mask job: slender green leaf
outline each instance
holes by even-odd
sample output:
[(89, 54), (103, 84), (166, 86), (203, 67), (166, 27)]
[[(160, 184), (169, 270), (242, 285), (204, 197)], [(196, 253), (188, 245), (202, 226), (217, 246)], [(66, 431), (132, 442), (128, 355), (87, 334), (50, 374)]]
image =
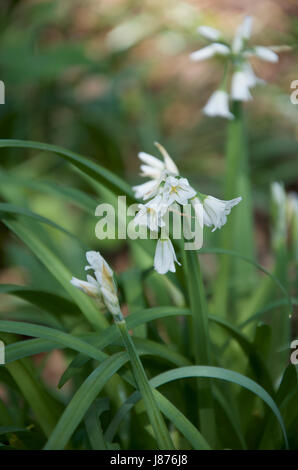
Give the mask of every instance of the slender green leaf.
[(5, 224), (26, 244), (61, 284), (80, 308), (82, 312), (93, 326), (98, 329), (104, 328), (107, 324), (106, 320), (100, 312), (97, 306), (83, 293), (73, 287), (70, 283), (72, 276), (71, 272), (67, 269), (56, 255), (35, 235), (33, 230), (31, 230), (26, 226), (15, 220), (4, 220)]
[(15, 148), (23, 148), (38, 150), (42, 150), (47, 152), (56, 154), (63, 159), (68, 161), (82, 171), (117, 194), (126, 195), (132, 203), (134, 200), (133, 192), (130, 186), (123, 180), (112, 172), (101, 166), (82, 156), (78, 155), (71, 151), (55, 145), (29, 141), (2, 139), (4, 140), (0, 140), (0, 148), (10, 147)]

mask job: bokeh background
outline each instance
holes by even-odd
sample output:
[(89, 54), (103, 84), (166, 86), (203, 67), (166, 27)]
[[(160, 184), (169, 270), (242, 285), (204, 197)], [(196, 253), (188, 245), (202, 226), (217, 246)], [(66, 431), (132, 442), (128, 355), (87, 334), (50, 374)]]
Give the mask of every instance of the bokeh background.
[[(298, 106), (290, 103), (291, 81), (298, 79), (298, 6), (295, 0), (199, 1), (157, 0), (77, 0), (49, 1), (35, 0), (2, 0), (0, 6), (0, 78), (6, 85), (6, 104), (0, 107), (0, 137), (40, 141), (60, 145), (91, 158), (134, 184), (139, 183), (137, 153), (141, 150), (157, 154), (153, 142), (158, 141), (166, 147), (177, 163), (182, 172), (201, 192), (222, 197), (226, 127), (226, 120), (208, 118), (202, 114), (202, 108), (219, 81), (221, 69), (215, 61), (192, 63), (188, 55), (203, 44), (196, 31), (199, 24), (207, 24), (220, 29), (230, 38), (245, 14), (254, 15), (254, 44), (290, 46), (281, 53), (278, 65), (256, 61), (255, 69), (268, 83), (253, 90), (254, 100), (246, 105), (251, 177), (254, 197), (256, 237), (259, 261), (270, 269), (272, 261), (270, 243), (270, 184), (274, 181), (284, 182), (287, 191), (298, 191)], [(23, 205), (59, 223), (79, 236), (88, 247), (103, 250), (119, 273), (132, 263), (125, 242), (113, 241), (98, 242), (94, 236), (95, 217), (80, 210), (62, 190), (66, 187), (83, 189), (102, 202), (92, 183), (52, 154), (2, 148), (0, 164), (0, 198)], [(0, 238), (0, 283), (31, 284), (49, 289), (57, 284), (26, 248), (1, 225)], [(84, 261), (76, 256), (76, 246), (55, 231), (55, 251), (62, 254), (75, 274)], [(5, 318), (20, 318), (26, 307), (14, 299), (2, 295), (0, 309)], [(57, 358), (58, 352), (53, 352), (46, 370), (47, 379), (56, 383), (64, 368)], [(203, 258), (206, 275), (212, 277), (217, 270), (212, 256)], [(54, 181), (62, 189), (58, 198), (52, 187)], [(102, 200), (108, 200), (108, 195), (102, 191)]]

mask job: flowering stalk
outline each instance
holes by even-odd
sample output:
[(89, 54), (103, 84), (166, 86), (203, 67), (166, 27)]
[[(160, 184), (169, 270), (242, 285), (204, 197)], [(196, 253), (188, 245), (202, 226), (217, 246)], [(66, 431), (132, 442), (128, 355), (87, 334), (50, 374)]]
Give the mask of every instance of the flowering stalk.
[[(185, 251), (185, 269), (189, 296), (190, 308), (192, 313), (191, 322), (191, 342), (194, 346), (195, 363), (199, 365), (210, 365), (210, 342), (208, 324), (208, 313), (204, 287), (202, 278), (200, 265), (197, 253), (193, 251)], [(215, 416), (214, 415), (213, 402), (212, 385), (210, 379), (202, 381), (198, 380), (198, 394), (199, 414), (200, 428), (202, 433), (212, 447), (214, 448), (216, 444)]]
[[(190, 309), (192, 314), (189, 326), (189, 340), (192, 345), (196, 364), (206, 365), (210, 365), (210, 342), (208, 324), (208, 314), (206, 298), (199, 260), (197, 252), (190, 250), (185, 250), (183, 254), (184, 262), (185, 277), (186, 278)], [(210, 380), (207, 379), (203, 381), (198, 380), (198, 394), (199, 416), (200, 430), (211, 446), (214, 448), (216, 444), (216, 440), (215, 419), (213, 405), (212, 386)]]
[(87, 281), (83, 281), (76, 278), (72, 278), (71, 283), (88, 295), (103, 303), (110, 312), (118, 329), (129, 357), (136, 383), (144, 401), (149, 420), (152, 426), (159, 448), (163, 450), (173, 449), (173, 444), (163, 418), (155, 400), (151, 387), (149, 383), (144, 369), (133, 342), (128, 332), (125, 319), (122, 314), (118, 298), (116, 285), (114, 279), (113, 272), (107, 263), (98, 252), (90, 251), (85, 254), (90, 265), (85, 267), (86, 270), (92, 269), (95, 276), (87, 275)]
[[(221, 245), (224, 249), (236, 251), (252, 259), (255, 257), (255, 248), (253, 226), (253, 213), (247, 149), (247, 144), (245, 135), (243, 109), (241, 101), (232, 101), (232, 111), (235, 117), (228, 125), (227, 145), (226, 154), (225, 187), (225, 196), (228, 200), (232, 195), (239, 194), (243, 195), (243, 210), (231, 214), (231, 219), (229, 223), (222, 233), (222, 238)], [(237, 279), (244, 279), (251, 280), (253, 275), (253, 269), (251, 265), (235, 258), (228, 256), (222, 256), (220, 260), (220, 266), (218, 280), (216, 284), (214, 312), (226, 316), (228, 311), (231, 312), (231, 290), (228, 284), (233, 284), (237, 285)]]
[[(194, 52), (190, 56), (191, 60), (196, 61), (200, 61), (208, 59), (215, 56), (221, 56), (222, 60), (225, 64), (225, 71), (223, 80), (218, 90), (211, 96), (203, 110), (206, 115), (213, 116), (220, 116), (228, 119), (232, 119), (237, 116), (229, 110), (229, 97), (235, 101), (247, 101), (252, 100), (251, 89), (259, 83), (265, 83), (263, 80), (256, 76), (250, 62), (250, 58), (255, 57), (261, 60), (274, 63), (278, 61), (278, 55), (273, 51), (274, 47), (270, 48), (261, 46), (254, 46), (250, 44), (250, 39), (252, 27), (252, 17), (246, 16), (235, 32), (232, 42), (226, 39), (222, 33), (216, 29), (205, 26), (200, 26), (197, 31), (204, 39), (208, 41), (208, 45)], [(228, 81), (227, 73), (228, 69), (230, 72)], [(228, 92), (229, 85), (230, 80), (230, 92)]]
[[(200, 26), (197, 31), (208, 43), (205, 47), (194, 52), (189, 57), (194, 61), (199, 61), (220, 55), (225, 67), (223, 80), (218, 90), (213, 93), (203, 110), (209, 117), (220, 116), (229, 120), (228, 140), (226, 164), (226, 184), (225, 195), (228, 200), (238, 193), (242, 194), (244, 201), (243, 211), (238, 211), (232, 217), (232, 221), (223, 233), (222, 246), (226, 249), (233, 249), (253, 259), (255, 251), (254, 249), (251, 194), (250, 183), (248, 175), (249, 170), (243, 121), (242, 103), (252, 99), (251, 89), (265, 81), (255, 75), (250, 59), (254, 57), (275, 64), (279, 59), (274, 47), (265, 47), (251, 44), (252, 17), (246, 16), (243, 21), (238, 27), (232, 41), (228, 40), (221, 32), (208, 26)], [(250, 280), (252, 276), (252, 267), (236, 259), (231, 260), (229, 256), (222, 256), (220, 263), (219, 279), (216, 285), (215, 304), (216, 313), (226, 315), (228, 307), (230, 312), (228, 283), (235, 283), (235, 280), (245, 278)]]
[(116, 324), (120, 333), (127, 352), (129, 356), (132, 368), (137, 385), (145, 403), (146, 410), (158, 443), (160, 450), (169, 450), (174, 449), (172, 441), (162, 416), (158, 408), (151, 388), (144, 369), (133, 342), (128, 332), (126, 323), (123, 317), (121, 321), (120, 319), (115, 320), (115, 324)]

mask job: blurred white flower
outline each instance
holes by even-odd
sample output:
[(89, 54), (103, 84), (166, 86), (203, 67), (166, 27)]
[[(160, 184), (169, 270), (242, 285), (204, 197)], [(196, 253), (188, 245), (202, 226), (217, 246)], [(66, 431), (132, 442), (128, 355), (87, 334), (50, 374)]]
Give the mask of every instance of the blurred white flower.
[(271, 190), (272, 196), (274, 203), (280, 206), (285, 206), (286, 202), (286, 193), (283, 185), (278, 182), (273, 182), (271, 185)]
[(219, 55), (223, 55), (225, 56), (230, 54), (230, 50), (229, 47), (223, 44), (219, 43), (214, 43), (209, 45), (190, 54), (190, 58), (194, 61), (198, 61), (205, 60), (217, 54)]
[(246, 101), (251, 100), (252, 98), (250, 91), (250, 78), (246, 72), (244, 71), (237, 71), (233, 74), (232, 78), (231, 87), (231, 96), (233, 100)]
[(133, 187), (132, 189), (133, 189), (135, 193), (135, 197), (138, 199), (143, 199), (145, 200), (150, 198), (151, 197), (155, 196), (159, 188), (160, 183), (159, 180), (151, 180), (141, 184)]
[[(268, 62), (278, 62), (278, 55), (271, 48), (260, 46), (250, 46), (249, 43), (252, 27), (252, 17), (246, 16), (243, 21), (238, 27), (231, 43), (226, 41), (220, 31), (205, 25), (198, 28), (199, 34), (209, 41), (208, 45), (190, 54), (191, 60), (198, 61), (207, 59), (216, 55), (220, 55), (224, 57), (225, 65), (225, 71), (220, 90), (225, 94), (228, 81), (227, 71), (231, 72), (231, 91), (230, 96), (232, 100), (245, 101), (252, 99), (250, 89), (256, 85), (265, 82), (257, 77), (254, 72), (249, 61), (250, 58), (255, 57)], [(228, 108), (228, 95), (219, 94), (216, 92), (211, 97), (204, 108), (204, 112), (210, 116), (221, 116), (231, 120), (231, 114)]]
[(253, 55), (265, 61), (271, 62), (274, 63), (278, 62), (279, 58), (277, 54), (272, 50), (269, 48), (261, 46), (257, 46), (252, 50), (251, 54), (253, 57)]
[(207, 115), (212, 117), (215, 116), (219, 116), (224, 117), (229, 119), (233, 119), (234, 115), (229, 111), (229, 98), (228, 93), (223, 90), (216, 90), (211, 96), (202, 111)]
[(215, 28), (203, 25), (197, 28), (198, 33), (202, 36), (209, 40), (213, 41), (217, 41), (221, 36), (221, 32)]
[(260, 84), (262, 84), (267, 83), (264, 80), (256, 76), (252, 67), (249, 62), (247, 62), (243, 64), (241, 68), (242, 72), (245, 73), (248, 86), (251, 88), (255, 86), (259, 83)]
[(171, 241), (168, 237), (165, 239), (159, 239), (157, 243), (155, 255), (154, 260), (154, 267), (157, 272), (161, 274), (165, 274), (169, 271), (174, 272), (176, 271), (175, 264), (176, 263), (180, 265), (176, 257), (175, 251)]
[(245, 41), (247, 41), (250, 39), (252, 27), (252, 17), (250, 16), (246, 16), (243, 21), (238, 27), (234, 36), (231, 49), (234, 54), (238, 54), (242, 50), (245, 45)]
[(203, 201), (203, 208), (204, 212), (203, 215), (204, 225), (209, 227), (214, 226), (212, 232), (216, 230), (217, 228), (221, 228), (227, 221), (227, 217), (230, 213), (232, 208), (239, 203), (243, 198), (239, 197), (228, 201), (220, 200), (211, 196), (206, 196)]
[(74, 277), (70, 281), (72, 285), (81, 290), (89, 296), (102, 300), (107, 308), (113, 315), (117, 315), (121, 314), (117, 292), (117, 288), (114, 279), (112, 270), (99, 252), (91, 251), (87, 251), (86, 256), (89, 265), (85, 266), (85, 270), (93, 270), (95, 278), (87, 274), (87, 282), (78, 279)]

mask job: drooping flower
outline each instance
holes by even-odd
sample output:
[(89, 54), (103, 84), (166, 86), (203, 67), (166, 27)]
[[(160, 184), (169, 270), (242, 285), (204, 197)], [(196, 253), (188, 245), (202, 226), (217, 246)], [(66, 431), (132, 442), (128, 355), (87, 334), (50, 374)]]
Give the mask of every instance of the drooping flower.
[(248, 75), (245, 71), (241, 70), (239, 70), (234, 73), (232, 77), (231, 88), (231, 96), (233, 100), (243, 101), (247, 101), (252, 99), (252, 96), (250, 92), (250, 79)]
[(160, 184), (159, 180), (151, 180), (141, 184), (133, 187), (132, 189), (134, 190), (136, 198), (145, 200), (150, 198), (151, 197), (155, 196), (159, 188)]
[(88, 295), (103, 301), (108, 310), (114, 315), (118, 315), (121, 314), (117, 292), (117, 288), (115, 283), (112, 269), (110, 268), (108, 264), (100, 254), (99, 252), (91, 251), (87, 251), (86, 256), (89, 265), (85, 266), (85, 270), (94, 270), (94, 277), (90, 275), (87, 275), (87, 282), (78, 279), (74, 277), (70, 280), (71, 284), (81, 290)]
[(154, 267), (157, 272), (161, 274), (165, 274), (169, 271), (176, 272), (175, 263), (180, 264), (177, 259), (173, 245), (169, 238), (164, 239), (159, 239), (157, 243), (155, 255), (154, 260)]
[(216, 90), (211, 96), (203, 109), (204, 113), (209, 116), (219, 116), (224, 117), (228, 119), (234, 119), (234, 115), (230, 112), (229, 107), (229, 98), (228, 93), (223, 90)]
[(161, 175), (165, 168), (165, 164), (160, 160), (153, 156), (144, 152), (140, 152), (138, 155), (139, 159), (145, 163), (140, 166), (141, 172), (141, 176), (145, 177), (149, 177), (154, 179), (158, 179), (162, 176)]
[(251, 51), (247, 51), (245, 54), (246, 57), (250, 57), (255, 56), (265, 61), (274, 63), (278, 62), (279, 59), (278, 55), (274, 51), (267, 47), (259, 46), (255, 46)]
[[(231, 43), (225, 40), (221, 32), (214, 28), (206, 26), (200, 26), (198, 29), (199, 34), (209, 41), (208, 45), (194, 52), (190, 56), (191, 60), (196, 61), (204, 60), (217, 55), (222, 56), (225, 62), (225, 71), (220, 90), (226, 92), (228, 81), (227, 70), (231, 71), (231, 91), (230, 95), (233, 100), (242, 101), (247, 101), (252, 99), (250, 89), (259, 83), (264, 83), (264, 80), (259, 79), (255, 74), (249, 61), (252, 56), (271, 63), (278, 61), (278, 55), (270, 48), (262, 46), (250, 46), (249, 42), (251, 34), (252, 24), (252, 17), (246, 16), (243, 21), (238, 27)], [(210, 116), (220, 116), (231, 120), (231, 114), (228, 109), (227, 98), (225, 95), (215, 92), (207, 103), (203, 111)]]
[[(156, 180), (151, 180), (143, 185), (145, 189), (138, 192), (145, 199), (151, 199), (145, 204), (139, 204), (139, 210), (135, 217), (134, 221), (135, 225), (145, 226), (149, 227), (151, 231), (156, 232), (158, 238), (154, 260), (154, 266), (157, 272), (164, 274), (169, 271), (175, 272), (175, 263), (178, 263), (174, 248), (169, 235), (169, 231), (165, 221), (170, 211), (176, 216), (178, 214), (180, 223), (182, 216), (188, 217), (187, 232), (195, 238), (195, 248), (189, 249), (199, 249), (203, 243), (203, 225), (214, 227), (213, 232), (216, 228), (220, 228), (227, 222), (227, 216), (233, 207), (241, 201), (241, 197), (228, 201), (222, 201), (211, 196), (204, 195), (198, 192), (191, 186), (186, 178), (180, 177), (177, 167), (171, 159), (167, 170), (163, 170), (163, 178), (159, 179), (156, 187)], [(159, 165), (147, 155), (141, 159), (155, 168), (159, 169)], [(195, 234), (192, 230), (191, 216), (195, 218)], [(170, 174), (169, 168), (175, 171), (176, 174)], [(189, 203), (191, 204), (190, 211), (186, 210)], [(154, 191), (152, 191), (152, 181), (154, 185)], [(194, 212), (194, 216), (190, 214)]]
[(228, 201), (220, 200), (209, 195), (203, 198), (203, 217), (204, 225), (209, 227), (214, 226), (212, 232), (216, 230), (217, 228), (221, 228), (227, 221), (227, 217), (230, 213), (232, 208), (242, 200), (241, 196), (236, 198)]
[(157, 195), (151, 200), (145, 204), (139, 204), (138, 206), (140, 210), (136, 215), (134, 221), (135, 226), (147, 226), (152, 231), (158, 231), (159, 228), (165, 226), (165, 222), (163, 221), (162, 216), (167, 212), (167, 206), (163, 203), (163, 199), (161, 195)]
[(212, 27), (203, 25), (198, 27), (197, 30), (201, 36), (205, 37), (207, 39), (212, 41), (216, 41), (220, 39), (221, 37), (221, 32), (216, 29)]
[(223, 44), (214, 42), (216, 43), (214, 43), (209, 45), (190, 54), (190, 58), (194, 61), (198, 61), (205, 60), (212, 57), (216, 55), (221, 55), (226, 56), (230, 54), (230, 50), (229, 47)]

